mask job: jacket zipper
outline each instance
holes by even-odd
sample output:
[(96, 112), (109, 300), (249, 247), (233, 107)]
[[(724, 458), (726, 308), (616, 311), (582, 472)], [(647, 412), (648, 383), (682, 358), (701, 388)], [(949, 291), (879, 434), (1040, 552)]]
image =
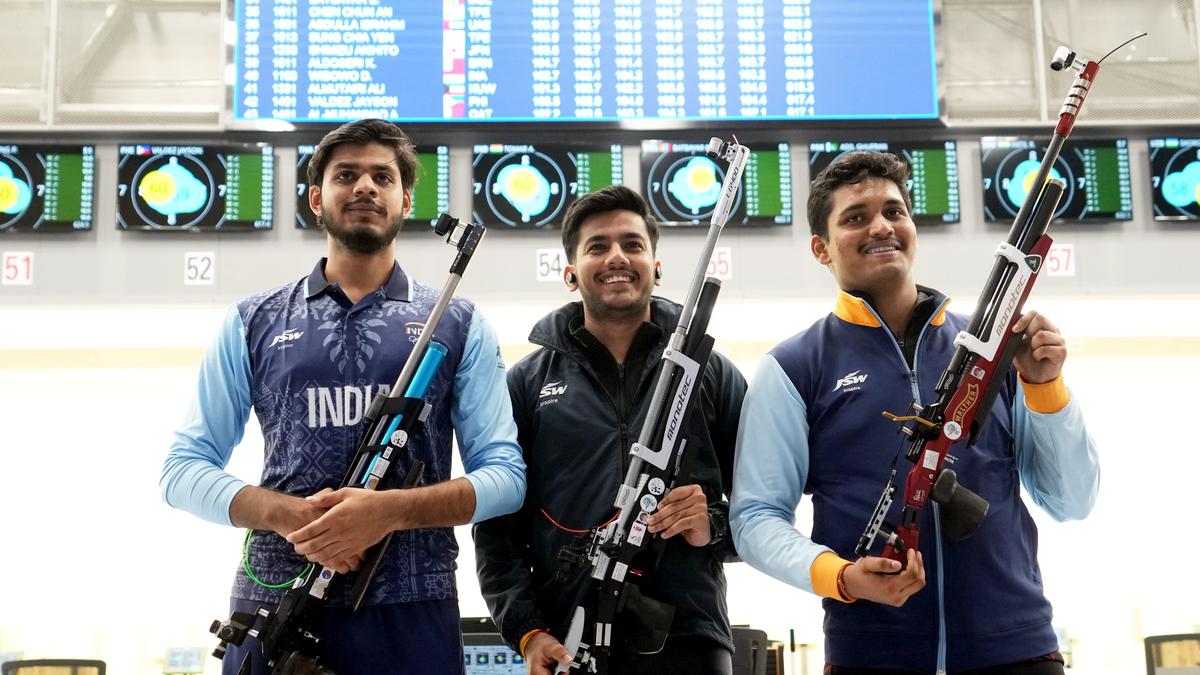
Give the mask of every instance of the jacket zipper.
[[(934, 534), (935, 555), (938, 567), (936, 576), (938, 600), (938, 644), (936, 670), (937, 675), (946, 675), (947, 649), (948, 645), (945, 612), (944, 577), (945, 561), (945, 553), (943, 549), (940, 530), (940, 512), (937, 503), (930, 501)], [(932, 320), (945, 306), (944, 300), (919, 332), (913, 354), (913, 367), (910, 373), (910, 380), (912, 384), (914, 395), (914, 401), (920, 403), (919, 396), (919, 388), (917, 380), (917, 364), (919, 357), (921, 340)]]
[[(946, 633), (944, 587), (944, 554), (941, 544), (939, 511), (936, 503), (930, 502), (932, 506), (932, 518), (934, 533), (935, 558), (938, 566), (936, 575), (938, 598), (938, 642), (936, 671), (937, 675), (946, 675), (947, 638)], [(914, 403), (921, 405), (917, 370), (921, 341), (933, 318), (944, 309), (946, 303), (944, 300), (931, 315), (918, 334), (913, 352), (913, 365), (910, 369), (900, 342), (875, 311), (874, 308), (868, 307), (885, 330), (896, 349), (903, 367), (908, 372), (910, 385)]]
[[(625, 453), (628, 445), (627, 432), (628, 427), (625, 413), (627, 406), (625, 399), (625, 365), (622, 363), (617, 365), (617, 393), (618, 419), (620, 427), (620, 444), (621, 452)], [(622, 456), (621, 466), (622, 470), (621, 481), (624, 481), (624, 461)]]

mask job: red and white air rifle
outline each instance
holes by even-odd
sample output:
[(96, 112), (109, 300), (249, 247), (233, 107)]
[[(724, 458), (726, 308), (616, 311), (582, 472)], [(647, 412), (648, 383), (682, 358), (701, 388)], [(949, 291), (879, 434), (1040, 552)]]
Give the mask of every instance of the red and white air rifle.
[(1053, 70), (1073, 69), (1077, 74), (1065, 100), (1049, 146), (1005, 242), (996, 251), (996, 261), (968, 325), (955, 339), (956, 350), (935, 389), (936, 401), (923, 407), (914, 403), (912, 413), (903, 417), (884, 412), (891, 421), (914, 423), (900, 428), (910, 439), (904, 456), (913, 463), (904, 484), (899, 526), (885, 522), (896, 492), (896, 469), (892, 470), (882, 495), (856, 547), (856, 555), (867, 556), (878, 538), (884, 542), (881, 556), (906, 564), (906, 550), (918, 548), (921, 513), (930, 498), (940, 505), (942, 528), (949, 539), (957, 541), (972, 535), (986, 515), (989, 505), (983, 498), (959, 484), (954, 470), (944, 467), (950, 448), (963, 439), (969, 448), (977, 440), (1024, 336), (1012, 332), (1053, 241), (1046, 233), (1065, 187), (1061, 181), (1048, 176), (1071, 132), (1103, 61), (1084, 61), (1066, 47), (1058, 47), (1050, 64)]

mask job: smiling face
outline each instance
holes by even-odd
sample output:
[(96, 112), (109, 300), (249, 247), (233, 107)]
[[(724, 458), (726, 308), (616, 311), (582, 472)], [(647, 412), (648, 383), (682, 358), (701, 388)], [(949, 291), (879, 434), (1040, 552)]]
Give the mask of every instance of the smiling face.
[(814, 234), (811, 240), (812, 251), (817, 260), (830, 268), (842, 290), (864, 292), (878, 299), (914, 285), (912, 269), (917, 247), (915, 227), (898, 186), (887, 178), (869, 177), (862, 181), (841, 186), (831, 195), (827, 237)]
[(595, 214), (582, 222), (579, 229), (579, 241), (575, 253), (575, 262), (565, 268), (568, 288), (579, 290), (589, 318), (599, 321), (624, 318), (648, 318), (650, 297), (654, 286), (659, 284), (654, 272), (659, 262), (654, 257), (646, 224), (638, 214), (627, 210), (615, 210)]
[(345, 143), (332, 149), (319, 186), (310, 187), (310, 203), (322, 226), (333, 239), (347, 249), (356, 253), (370, 254), (380, 251), (392, 243), (411, 207), (411, 190), (404, 187), (394, 151), (386, 146), (372, 142), (364, 145)]

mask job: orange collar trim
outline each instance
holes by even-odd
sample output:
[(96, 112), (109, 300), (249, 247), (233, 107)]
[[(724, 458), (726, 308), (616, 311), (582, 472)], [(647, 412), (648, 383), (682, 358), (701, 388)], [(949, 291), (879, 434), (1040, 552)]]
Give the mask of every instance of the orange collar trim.
[(843, 320), (856, 325), (876, 328), (882, 325), (879, 319), (875, 313), (864, 300), (844, 291), (840, 291), (833, 311), (834, 315)]
[[(870, 307), (866, 301), (845, 291), (840, 291), (832, 314), (845, 321), (857, 325), (876, 328), (882, 326), (881, 322), (874, 311)], [(944, 324), (946, 310), (949, 304), (948, 298), (931, 321), (931, 325), (938, 326)]]
[(931, 325), (938, 326), (942, 325), (945, 321), (945, 316), (947, 308), (950, 303), (950, 299), (948, 297), (931, 321)]

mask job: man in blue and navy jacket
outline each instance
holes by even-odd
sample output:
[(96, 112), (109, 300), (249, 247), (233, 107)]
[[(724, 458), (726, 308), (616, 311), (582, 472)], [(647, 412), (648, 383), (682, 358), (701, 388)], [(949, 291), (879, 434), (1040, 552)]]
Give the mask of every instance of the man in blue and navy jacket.
[[(337, 489), (362, 432), (364, 412), (377, 393), (387, 391), (402, 368), (438, 296), (438, 290), (408, 277), (395, 261), (395, 236), (410, 208), (418, 161), (411, 142), (399, 128), (383, 120), (359, 120), (332, 131), (319, 144), (309, 163), (310, 204), (327, 236), (328, 253), (305, 278), (242, 300), (232, 307), (201, 365), (198, 393), (164, 463), (161, 485), (165, 501), (210, 521), (272, 533), (250, 539), (244, 569), (238, 569), (230, 605), (238, 612), (276, 604), (283, 590), (265, 584), (287, 582), (308, 561), (347, 573), (357, 567), (364, 552), (390, 532), (397, 532), (361, 612), (349, 614), (347, 584), (332, 593), (329, 610), (319, 619), (321, 662), (339, 673), (452, 673), (464, 671), (455, 584), (456, 541), (450, 527), (506, 514), (520, 508), (525, 492), (525, 473), (495, 334), (475, 305), (463, 298), (453, 298), (433, 338), (450, 350), (426, 393), (433, 410), (424, 428), (407, 445), (413, 457), (426, 463), (421, 486), (410, 490)], [(266, 444), (261, 486), (249, 486), (223, 470), (240, 439), (251, 409), (256, 411)], [(254, 674), (266, 673), (257, 640), (250, 639), (240, 648), (231, 647), (223, 663), (226, 675), (235, 673), (248, 649), (254, 656)], [(450, 479), (452, 432), (457, 434), (466, 477)]]
[[(954, 468), (961, 482), (991, 503), (987, 516), (973, 536), (957, 543), (941, 537), (938, 505), (930, 501), (918, 551), (910, 551), (906, 569), (888, 559), (868, 556), (853, 562), (856, 542), (874, 509), (898, 449), (896, 426), (879, 415), (881, 411), (906, 409), (910, 401), (929, 402), (967, 318), (946, 312), (947, 297), (914, 283), (912, 269), (917, 246), (904, 165), (888, 154), (857, 152), (840, 157), (813, 181), (808, 207), (813, 255), (831, 270), (841, 290), (833, 312), (773, 349), (763, 360), (747, 394), (739, 434), (730, 520), (737, 549), (745, 561), (774, 577), (824, 597), (827, 671), (830, 675), (898, 673), (1061, 675), (1063, 667), (1036, 556), (1037, 530), (1019, 494), (1022, 483), (1036, 503), (1058, 520), (1084, 518), (1092, 508), (1100, 481), (1096, 451), (1060, 374), (1067, 348), (1057, 329), (1044, 317), (1028, 311), (1013, 328), (1027, 334), (977, 444), (959, 453)], [(794, 529), (795, 511), (803, 493), (812, 496), (814, 519), (810, 538)]]

